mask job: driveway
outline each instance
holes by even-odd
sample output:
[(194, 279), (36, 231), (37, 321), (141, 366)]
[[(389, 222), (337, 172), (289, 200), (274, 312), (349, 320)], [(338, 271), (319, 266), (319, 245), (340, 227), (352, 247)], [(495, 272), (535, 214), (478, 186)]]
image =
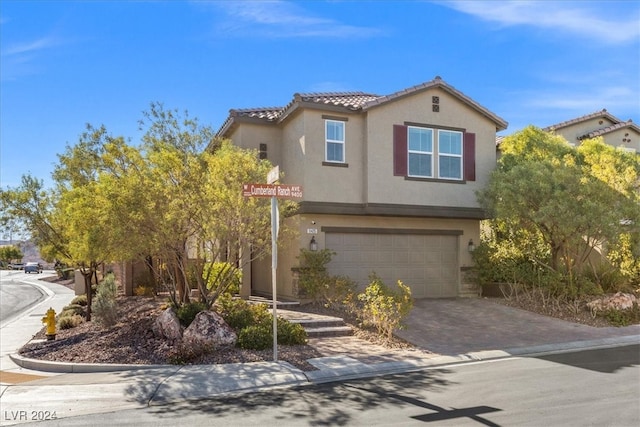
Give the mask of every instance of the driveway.
[(512, 350), (520, 348), (586, 341), (636, 335), (640, 343), (640, 326), (598, 328), (569, 322), (502, 305), (485, 298), (457, 298), (455, 299), (415, 299), (414, 307), (407, 321), (407, 328), (398, 332), (398, 336), (421, 348), (443, 355), (455, 355), (484, 350)]

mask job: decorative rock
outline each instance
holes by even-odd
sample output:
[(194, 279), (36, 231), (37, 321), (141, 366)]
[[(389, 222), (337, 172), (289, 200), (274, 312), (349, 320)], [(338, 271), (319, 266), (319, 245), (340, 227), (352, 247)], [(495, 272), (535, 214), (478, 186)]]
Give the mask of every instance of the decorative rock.
[(172, 342), (176, 342), (182, 339), (183, 333), (183, 328), (176, 314), (172, 308), (167, 308), (161, 315), (157, 317), (152, 327), (152, 331), (156, 336), (164, 338)]
[(618, 292), (612, 296), (608, 296), (596, 299), (586, 304), (594, 314), (599, 311), (616, 310), (624, 310), (633, 308), (633, 304), (637, 302), (637, 298), (632, 294)]
[(220, 315), (212, 311), (202, 311), (196, 315), (193, 321), (184, 332), (183, 337), (184, 341), (189, 341), (207, 345), (211, 345), (215, 348), (233, 346), (237, 341), (237, 336), (233, 329), (231, 329)]

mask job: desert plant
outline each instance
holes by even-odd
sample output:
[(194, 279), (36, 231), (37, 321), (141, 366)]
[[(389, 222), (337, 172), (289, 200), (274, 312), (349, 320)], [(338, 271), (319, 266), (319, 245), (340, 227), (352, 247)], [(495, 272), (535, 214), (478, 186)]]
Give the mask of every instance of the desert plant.
[(85, 321), (83, 316), (77, 314), (67, 315), (68, 316), (60, 317), (57, 321), (57, 328), (61, 330), (71, 329), (79, 325)]
[(82, 294), (75, 297), (74, 298), (70, 303), (71, 304), (75, 304), (85, 307), (83, 306), (87, 306), (87, 298), (86, 294)]
[(370, 278), (370, 283), (366, 288), (364, 292), (358, 295), (358, 300), (362, 304), (357, 313), (361, 320), (364, 326), (369, 326), (373, 327), (387, 338), (392, 338), (393, 332), (403, 326), (402, 322), (408, 315), (413, 306), (413, 301), (410, 288), (398, 280), (397, 284), (398, 289), (394, 291), (384, 284), (380, 278), (373, 273)]
[(70, 303), (70, 304), (64, 307), (63, 308), (59, 315), (59, 317), (65, 317), (69, 316), (76, 315), (86, 316), (86, 304), (85, 306), (75, 303)]
[(96, 294), (91, 306), (92, 312), (96, 321), (106, 327), (111, 327), (118, 321), (117, 304), (117, 286), (115, 277), (112, 273), (108, 273), (98, 285), (96, 290)]
[(307, 343), (308, 334), (302, 325), (298, 323), (294, 323), (282, 318), (278, 318), (277, 327), (277, 339), (279, 344), (286, 345), (303, 345)]
[(234, 298), (227, 294), (220, 297), (217, 302), (216, 308), (218, 312), (232, 329), (239, 331), (249, 326), (270, 321), (271, 318), (266, 304), (254, 304), (242, 299)]
[(181, 323), (184, 327), (188, 327), (192, 322), (195, 318), (198, 313), (207, 310), (207, 308), (205, 304), (201, 302), (190, 302), (181, 305), (177, 310), (176, 314)]
[(244, 328), (238, 332), (238, 339), (236, 346), (243, 349), (262, 350), (270, 348), (273, 346), (273, 339), (272, 330), (270, 326), (265, 323), (263, 324), (252, 325)]
[(301, 249), (298, 258), (300, 262), (299, 273), (299, 286), (302, 291), (304, 296), (310, 298), (313, 302), (318, 303), (322, 302), (326, 294), (326, 290), (329, 286), (331, 281), (327, 271), (326, 266), (331, 260), (335, 252), (328, 249), (316, 251), (312, 251), (305, 249)]

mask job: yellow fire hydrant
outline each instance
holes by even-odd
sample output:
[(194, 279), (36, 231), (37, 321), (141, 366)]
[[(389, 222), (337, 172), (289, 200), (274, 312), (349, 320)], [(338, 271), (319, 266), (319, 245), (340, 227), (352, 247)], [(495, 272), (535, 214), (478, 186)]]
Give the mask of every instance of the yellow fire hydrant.
[(46, 324), (46, 335), (48, 340), (55, 340), (56, 334), (56, 322), (55, 318), (56, 314), (52, 307), (46, 313), (45, 317), (42, 318), (42, 323)]

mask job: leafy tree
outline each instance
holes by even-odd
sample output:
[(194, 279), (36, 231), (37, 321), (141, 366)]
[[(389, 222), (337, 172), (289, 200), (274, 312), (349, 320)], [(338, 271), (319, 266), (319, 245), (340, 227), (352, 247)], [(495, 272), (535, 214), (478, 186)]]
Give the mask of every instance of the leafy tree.
[(529, 127), (503, 140), (501, 147), (502, 153), (497, 170), (493, 173), (487, 188), (478, 194), (480, 204), (495, 217), (496, 233), (499, 239), (523, 251), (536, 263), (553, 271), (566, 273), (569, 284), (573, 287), (575, 275), (581, 273), (593, 250), (619, 240), (619, 236), (640, 224), (638, 213), (638, 159), (604, 144), (601, 140), (585, 141), (579, 149), (574, 149), (562, 138), (533, 127)]
[(6, 246), (0, 247), (0, 261), (9, 262), (15, 259), (22, 259), (23, 255), (19, 248), (15, 246), (11, 245), (12, 246)]

